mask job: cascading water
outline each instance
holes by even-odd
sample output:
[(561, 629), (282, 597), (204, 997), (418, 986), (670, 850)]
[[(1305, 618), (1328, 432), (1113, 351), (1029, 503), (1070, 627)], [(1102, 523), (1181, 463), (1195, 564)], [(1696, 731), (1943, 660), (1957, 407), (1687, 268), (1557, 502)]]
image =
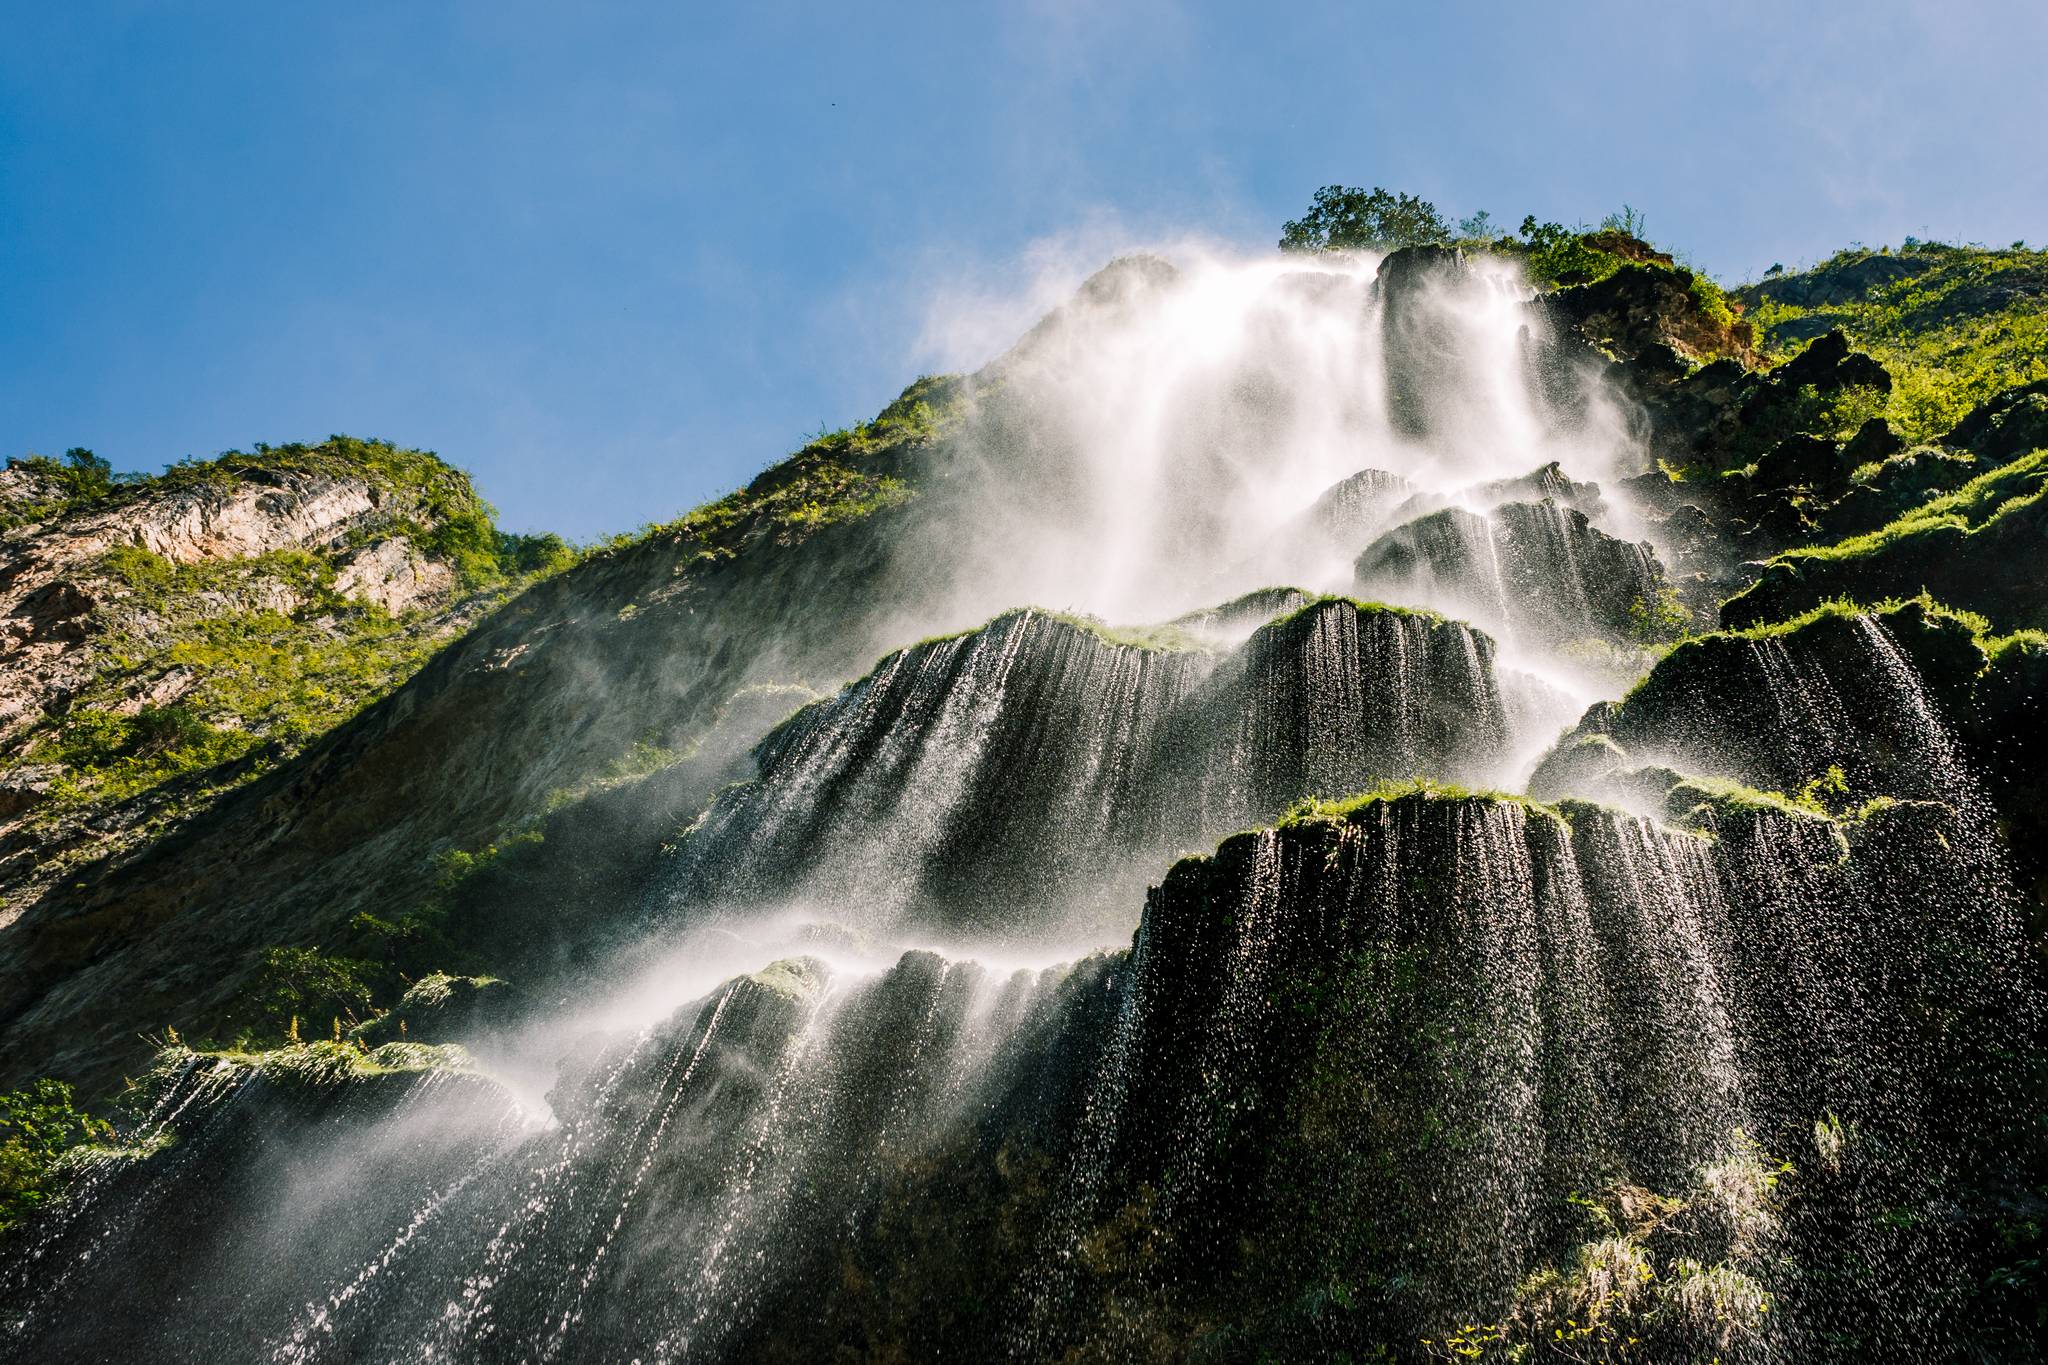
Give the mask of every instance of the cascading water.
[[(461, 1051), (303, 1044), (263, 1059), (186, 1057), (149, 1080), (150, 1115), (6, 1274), (6, 1345), (31, 1354), (101, 1356), (141, 1340), (164, 1358), (531, 1360), (1422, 1358), (1467, 1350), (1485, 1330), (1622, 1358), (1622, 1333), (1645, 1333), (1647, 1358), (1801, 1359), (1931, 1349), (1955, 1338), (1995, 1199), (1965, 1174), (2026, 1112), (1999, 1036), (2032, 1024), (1988, 817), (1928, 642), (1865, 614), (1679, 646), (1628, 700), (1598, 708), (1537, 775), (1549, 795), (1607, 795), (1625, 758), (1796, 791), (1835, 764), (1856, 793), (1896, 798), (1836, 819), (1762, 796), (1697, 803), (1679, 828), (1597, 806), (1451, 794), (1440, 783), (1503, 788), (1597, 691), (1565, 646), (1630, 640), (1670, 585), (1586, 479), (1631, 468), (1605, 400), (1540, 364), (1521, 283), (1499, 268), (1428, 253), (1304, 272), (1281, 262), (1120, 263), (994, 365), (943, 454), (952, 541), (908, 546), (941, 569), (917, 625), (988, 623), (903, 649), (783, 724), (668, 852), (635, 944), (549, 991), (486, 1051), (503, 1085)], [(85, 1311), (133, 1276), (175, 1314)], [(1168, 625), (1120, 631), (1025, 601)]]

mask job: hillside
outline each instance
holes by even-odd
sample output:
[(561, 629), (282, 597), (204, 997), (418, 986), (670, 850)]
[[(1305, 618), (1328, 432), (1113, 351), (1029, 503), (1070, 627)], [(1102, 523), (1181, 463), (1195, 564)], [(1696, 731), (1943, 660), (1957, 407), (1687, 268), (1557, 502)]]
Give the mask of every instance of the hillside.
[(176, 465), (160, 476), (115, 476), (89, 453), (11, 461), (0, 475), (0, 613), (8, 623), (0, 667), (0, 925), (9, 920), (80, 861), (114, 858), (175, 828), (229, 791), (286, 762), (318, 737), (394, 688), (523, 579), (566, 563), (569, 549), (556, 538), (503, 535), (464, 475), (425, 453), (338, 437), (318, 446), (265, 447)]
[(1575, 232), (1530, 221), (1519, 235), (1358, 247), (1292, 224), (1278, 260), (1121, 258), (979, 372), (917, 381), (870, 422), (818, 437), (731, 496), (587, 551), (500, 534), (465, 478), (429, 455), (334, 437), (117, 480), (87, 458), (14, 462), (1, 477), (1, 739), (0, 1109), (0, 1343), (36, 1356), (100, 1357), (146, 1342), (162, 1359), (2029, 1360), (2040, 1348), (2048, 809), (2039, 739), (2048, 607), (2037, 523), (2048, 432), (2042, 253), (1939, 246), (1847, 254), (1727, 292), (1620, 225)]

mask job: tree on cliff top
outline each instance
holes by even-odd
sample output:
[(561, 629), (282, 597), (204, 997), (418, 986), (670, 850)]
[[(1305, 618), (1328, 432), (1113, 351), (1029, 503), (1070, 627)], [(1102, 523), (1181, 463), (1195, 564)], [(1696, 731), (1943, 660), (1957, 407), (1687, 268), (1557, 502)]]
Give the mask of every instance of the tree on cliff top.
[(1412, 195), (1395, 193), (1379, 187), (1370, 190), (1332, 185), (1316, 191), (1310, 211), (1301, 219), (1285, 223), (1279, 248), (1291, 251), (1314, 251), (1362, 248), (1383, 249), (1447, 242), (1452, 237), (1450, 226), (1432, 203)]

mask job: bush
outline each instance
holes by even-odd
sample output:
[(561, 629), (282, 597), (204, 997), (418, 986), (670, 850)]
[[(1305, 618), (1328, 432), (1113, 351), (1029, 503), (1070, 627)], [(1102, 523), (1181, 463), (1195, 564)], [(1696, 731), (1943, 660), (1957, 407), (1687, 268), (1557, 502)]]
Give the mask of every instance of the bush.
[(65, 1152), (81, 1143), (112, 1140), (112, 1126), (75, 1107), (70, 1085), (45, 1077), (20, 1090), (0, 1096), (0, 1236), (6, 1233), (54, 1196), (56, 1166)]

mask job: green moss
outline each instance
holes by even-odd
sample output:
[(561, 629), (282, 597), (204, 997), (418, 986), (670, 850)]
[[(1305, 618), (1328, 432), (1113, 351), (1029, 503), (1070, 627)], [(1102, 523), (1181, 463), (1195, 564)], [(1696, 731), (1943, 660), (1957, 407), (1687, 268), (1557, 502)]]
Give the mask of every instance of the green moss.
[(2006, 628), (2044, 625), (2038, 593), (2033, 588), (2034, 559), (2048, 505), (2041, 498), (2048, 481), (2048, 450), (2040, 450), (1982, 474), (1952, 492), (1935, 497), (1875, 531), (1830, 544), (1788, 550), (1768, 561), (1757, 581), (1722, 604), (1721, 619), (1726, 624), (1742, 624), (1789, 613), (1819, 599), (1849, 597), (1894, 599), (1917, 590), (1991, 614)]
[(1511, 805), (1533, 814), (1568, 824), (1563, 808), (1514, 793), (1472, 789), (1419, 776), (1408, 780), (1386, 783), (1372, 789), (1335, 799), (1313, 798), (1295, 805), (1272, 826), (1282, 829), (1311, 824), (1348, 822), (1372, 806), (1406, 800), (1469, 802)]
[(789, 1000), (802, 1001), (815, 995), (823, 980), (820, 964), (809, 958), (792, 958), (779, 960), (750, 975), (747, 979)]
[(407, 1042), (390, 1042), (373, 1049), (356, 1042), (325, 1040), (254, 1051), (241, 1049), (193, 1049), (175, 1043), (160, 1050), (151, 1073), (140, 1085), (146, 1090), (198, 1062), (250, 1071), (273, 1083), (309, 1089), (322, 1089), (393, 1076), (474, 1070), (473, 1057), (458, 1044), (431, 1045)]
[[(1150, 626), (1112, 626), (1095, 617), (1033, 608), (1028, 610), (1085, 631), (1112, 645), (1163, 653), (1207, 652), (1210, 648), (1208, 644), (1180, 627), (1170, 624)], [(995, 620), (1001, 620), (1016, 613), (1006, 613)]]
[[(1788, 636), (1823, 620), (1888, 615), (1911, 608), (1933, 621), (1954, 621), (1975, 636), (1986, 635), (1991, 625), (1981, 614), (1948, 606), (1924, 594), (1908, 598), (1892, 597), (1868, 604), (1845, 598), (1832, 598), (1789, 618), (1692, 636), (1674, 645), (1664, 658), (1674, 660), (1690, 650), (1704, 651), (1715, 647), (1716, 640), (1760, 640)], [(1629, 694), (1632, 698), (1652, 681), (1654, 674), (1639, 681)]]
[(1019, 607), (1001, 612), (983, 625), (949, 633), (934, 635), (884, 656), (872, 671), (878, 671), (902, 655), (957, 641), (990, 629), (1002, 623), (1029, 615), (1055, 621), (1087, 633), (1111, 645), (1162, 653), (1208, 652), (1211, 648), (1208, 643), (1173, 624), (1123, 627), (1112, 626), (1096, 617), (1035, 607)]
[(1954, 491), (1932, 499), (1875, 531), (1823, 546), (1797, 548), (1778, 557), (1782, 561), (1854, 559), (1874, 555), (1898, 543), (1947, 527), (1969, 534), (1978, 533), (2036, 503), (2048, 481), (2048, 450), (2041, 450), (1984, 473)]
[(1795, 797), (1751, 787), (1733, 780), (1711, 777), (1688, 777), (1671, 789), (1667, 799), (1667, 809), (1672, 818), (1683, 821), (1705, 813), (1717, 815), (1768, 813), (1803, 819), (1831, 819), (1830, 814), (1811, 792)]
[(1332, 604), (1340, 603), (1349, 605), (1361, 614), (1384, 614), (1419, 620), (1434, 626), (1449, 624), (1449, 618), (1429, 609), (1397, 605), (1338, 594), (1313, 597), (1294, 610), (1268, 623), (1261, 630), (1272, 631), (1279, 630)]

